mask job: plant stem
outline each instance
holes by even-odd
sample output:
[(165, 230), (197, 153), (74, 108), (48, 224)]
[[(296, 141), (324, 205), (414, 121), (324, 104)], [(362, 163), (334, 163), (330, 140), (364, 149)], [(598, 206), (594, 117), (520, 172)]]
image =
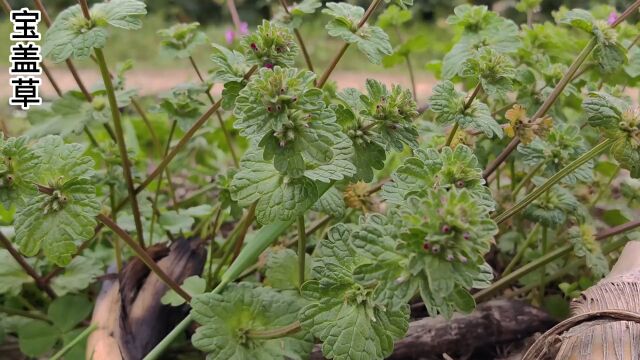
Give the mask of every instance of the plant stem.
[[(553, 261), (568, 254), (573, 250), (573, 246), (569, 244), (556, 249), (537, 259), (527, 264), (506, 276), (505, 276), (493, 283), (490, 287), (481, 290), (474, 295), (475, 300), (480, 300), (487, 299), (500, 290), (524, 276)], [(596, 240), (600, 241), (606, 238), (620, 234), (640, 226), (640, 219), (639, 219), (599, 232), (596, 236)]]
[(301, 330), (301, 325), (299, 321), (295, 321), (294, 323), (277, 328), (272, 329), (260, 330), (250, 330), (246, 335), (251, 338), (264, 340), (280, 338), (294, 333)]
[(535, 174), (547, 163), (544, 161), (542, 161), (526, 174), (526, 175), (516, 186), (512, 193), (512, 198), (515, 199), (520, 190), (532, 179)]
[(501, 276), (503, 277), (509, 274), (513, 269), (517, 265), (524, 255), (525, 252), (533, 242), (538, 231), (541, 225), (538, 222), (531, 231), (529, 235), (525, 241), (518, 250), (514, 257), (503, 271)]
[(304, 215), (299, 215), (297, 220), (298, 228), (298, 276), (299, 286), (302, 290), (302, 286), (305, 280), (305, 273), (306, 243), (306, 239), (305, 224)]
[[(150, 184), (159, 174), (170, 163), (180, 150), (186, 146), (186, 145), (196, 132), (221, 105), (221, 100), (219, 100), (209, 108), (192, 126), (183, 136), (175, 147), (165, 156), (161, 162), (152, 172), (136, 189), (136, 193), (140, 192)], [(245, 75), (245, 79), (247, 79), (254, 73), (258, 66), (253, 66)], [(122, 202), (126, 203), (127, 199)]]
[(170, 288), (188, 302), (191, 300), (191, 296), (185, 291), (171, 278), (160, 268), (143, 248), (130, 237), (128, 233), (121, 228), (112, 220), (103, 214), (98, 214), (97, 219), (109, 228), (127, 243), (146, 266)]
[(249, 208), (247, 214), (245, 214), (244, 220), (239, 226), (238, 238), (236, 240), (233, 259), (235, 260), (238, 256), (241, 250), (249, 228), (253, 222), (255, 217), (255, 213), (257, 202), (254, 202)]
[(236, 31), (240, 31), (241, 25), (240, 17), (239, 16), (234, 0), (227, 0), (226, 3), (231, 16), (234, 27)]
[[(167, 141), (165, 147), (163, 158), (168, 153), (173, 136), (177, 125), (177, 121), (173, 119)], [(163, 177), (161, 172), (159, 176), (157, 183), (153, 201), (152, 206), (153, 209), (157, 209), (157, 204), (161, 187)], [(155, 224), (156, 220), (159, 216), (155, 216), (155, 211), (151, 218), (150, 231), (149, 236), (150, 238), (148, 243), (153, 244), (153, 237)], [(171, 184), (171, 179), (168, 177), (168, 183)], [(166, 170), (168, 171), (168, 167)]]
[[(320, 78), (317, 83), (317, 88), (322, 88), (346, 51), (350, 44), (351, 43), (345, 43), (336, 55), (332, 60), (329, 66), (325, 71)], [(360, 21), (359, 22), (356, 28), (356, 31), (360, 29), (367, 21), (375, 10), (378, 7), (382, 0), (373, 0)]]
[[(122, 262), (121, 253), (120, 241), (119, 237), (115, 237), (113, 241), (114, 245), (114, 254), (116, 262), (116, 266), (118, 274), (120, 274), (122, 270), (123, 266)], [(109, 184), (109, 191), (110, 205), (112, 209), (116, 206), (116, 200), (115, 187), (113, 184)], [(117, 213), (112, 211), (112, 218), (117, 222)]]
[[(543, 117), (560, 95), (567, 85), (573, 78), (576, 72), (580, 66), (586, 59), (597, 44), (595, 37), (589, 42), (574, 61), (550, 94), (532, 117), (531, 119), (535, 120)], [(516, 148), (520, 141), (518, 137), (514, 137), (504, 150), (488, 165), (483, 174), (483, 178), (487, 179), (496, 169)]]
[[(124, 138), (124, 132), (122, 126), (121, 120), (114, 89), (102, 50), (96, 47), (94, 50), (108, 97), (111, 113), (115, 128), (117, 143), (123, 164), (123, 170), (131, 203), (131, 207), (136, 228), (139, 243), (144, 249), (144, 232), (141, 220), (141, 215), (136, 195), (135, 186), (133, 181), (133, 177), (131, 173), (131, 166)], [(81, 0), (81, 2), (86, 4), (86, 0)]]
[[(314, 72), (314, 69), (311, 60), (304, 42), (302, 37), (298, 29), (294, 28), (293, 30), (296, 37), (300, 46), (300, 48), (303, 54), (303, 56), (308, 67), (310, 71)], [(291, 15), (288, 7), (288, 3), (287, 0), (280, 0), (280, 4), (281, 4), (286, 14)]]
[(0, 305), (0, 312), (5, 314), (15, 316), (19, 316), (32, 319), (45, 321), (46, 322), (51, 323), (51, 320), (46, 316), (44, 314), (31, 312), (19, 309), (16, 309)]
[(618, 164), (610, 177), (607, 182), (605, 186), (600, 189), (598, 193), (595, 197), (590, 203), (589, 208), (592, 209), (598, 202), (602, 196), (609, 188), (614, 179), (616, 178), (621, 168)]
[(541, 195), (543, 194), (567, 175), (575, 170), (610, 147), (615, 140), (616, 139), (606, 139), (598, 144), (592, 149), (573, 161), (551, 177), (543, 184), (536, 188), (523, 199), (517, 203), (511, 208), (498, 215), (495, 219), (496, 223), (500, 224), (523, 209)]
[[(142, 360), (154, 360), (158, 359), (171, 344), (175, 338), (176, 338), (186, 330), (193, 320), (190, 312), (182, 321), (171, 330), (171, 332), (164, 337)], [(216, 293), (214, 288), (213, 293)]]
[(43, 61), (40, 65), (42, 69), (49, 81), (52, 85), (56, 93), (59, 97), (62, 97), (62, 92), (59, 86), (53, 77), (51, 72), (44, 62)]
[[(553, 275), (546, 279), (547, 283), (557, 280), (568, 274), (573, 271), (585, 262), (585, 258), (580, 258), (573, 261), (566, 266), (562, 269), (554, 273)], [(606, 244), (602, 247), (602, 251), (604, 255), (606, 255), (624, 246), (629, 240), (628, 238), (624, 237), (617, 240)], [(526, 293), (537, 287), (541, 284), (533, 283), (518, 289), (509, 294), (505, 294), (507, 298), (511, 298), (519, 296)]]
[(90, 335), (93, 331), (97, 329), (98, 326), (96, 324), (92, 324), (84, 330), (70, 342), (54, 355), (49, 360), (56, 360), (60, 359), (75, 346)]
[[(463, 108), (462, 112), (466, 111), (471, 105), (472, 104), (474, 100), (480, 92), (482, 88), (481, 83), (478, 83), (471, 94), (470, 95), (464, 105)], [(454, 123), (453, 127), (449, 134), (446, 141), (445, 146), (450, 146), (452, 142), (459, 127), (459, 125), (457, 121), (456, 123)]]
[(37, 273), (33, 267), (31, 267), (18, 251), (14, 248), (11, 242), (6, 238), (4, 234), (0, 232), (0, 243), (9, 253), (14, 259), (33, 280), (38, 288), (46, 293), (51, 299), (55, 299), (57, 296), (53, 290)]
[[(221, 129), (223, 133), (228, 146), (230, 150), (235, 167), (239, 167), (239, 162), (234, 146), (234, 142), (226, 128), (222, 117), (219, 110), (216, 110), (216, 115)], [(206, 83), (196, 63), (192, 56), (189, 56), (189, 59), (192, 66), (198, 77), (203, 84)], [(209, 89), (207, 89), (206, 93), (212, 105), (216, 103), (209, 91)]]
[(208, 270), (207, 272), (208, 276), (206, 280), (206, 291), (210, 291), (212, 284), (212, 279), (213, 271), (212, 273), (213, 257), (213, 252), (215, 241), (215, 236), (217, 233), (222, 211), (222, 206), (218, 205), (218, 209), (216, 211), (215, 219), (214, 219), (210, 245), (209, 248), (209, 255)]
[[(540, 280), (540, 285), (538, 293), (538, 304), (542, 304), (544, 297), (545, 293), (546, 275), (546, 266), (542, 265), (541, 269)], [(542, 234), (541, 249), (541, 253), (543, 257), (547, 253), (548, 239), (548, 227), (543, 225)]]

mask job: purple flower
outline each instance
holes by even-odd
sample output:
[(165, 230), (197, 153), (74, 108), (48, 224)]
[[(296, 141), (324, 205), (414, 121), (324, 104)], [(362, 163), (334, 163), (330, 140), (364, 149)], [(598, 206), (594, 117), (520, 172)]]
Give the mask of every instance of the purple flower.
[(609, 25), (613, 25), (617, 20), (618, 19), (618, 15), (616, 11), (612, 11), (609, 15), (607, 22)]
[(240, 35), (245, 35), (249, 33), (248, 24), (247, 22), (241, 22), (239, 30)]
[(234, 42), (235, 36), (235, 32), (231, 29), (227, 29), (225, 32), (225, 37), (226, 41), (228, 44), (232, 44)]
[(264, 66), (265, 68), (272, 69), (274, 68), (274, 65), (271, 63), (265, 63)]

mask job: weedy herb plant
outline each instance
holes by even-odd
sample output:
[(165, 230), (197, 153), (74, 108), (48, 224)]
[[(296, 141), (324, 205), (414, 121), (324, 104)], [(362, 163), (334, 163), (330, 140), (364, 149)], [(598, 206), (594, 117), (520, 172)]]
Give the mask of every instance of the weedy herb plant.
[[(349, 4), (304, 0), (294, 5), (282, 0), (278, 13), (230, 47), (210, 43), (198, 23), (178, 24), (158, 33), (162, 53), (191, 65), (198, 82), (178, 85), (169, 92), (140, 102), (137, 93), (126, 86), (126, 73), (133, 63), (120, 64), (112, 74), (106, 45), (112, 27), (136, 31), (143, 26), (146, 4), (137, 0), (115, 0), (90, 6), (83, 0), (56, 15), (44, 37), (43, 54), (52, 63), (66, 62), (73, 72), (73, 59), (93, 58), (103, 81), (88, 92), (78, 77), (78, 88), (27, 114), (31, 126), (23, 136), (0, 138), (0, 242), (0, 339), (17, 340), (24, 355), (84, 358), (86, 337), (105, 324), (85, 322), (106, 267), (115, 263), (121, 285), (131, 275), (127, 269), (135, 257), (164, 283), (163, 293), (151, 301), (191, 311), (147, 347), (144, 359), (159, 359), (172, 345), (200, 350), (210, 359), (306, 359), (319, 342), (321, 354), (330, 359), (384, 359), (408, 332), (412, 309), (425, 309), (429, 317), (473, 312), (478, 301), (519, 294), (546, 308), (571, 298), (607, 273), (611, 257), (627, 240), (616, 236), (639, 228), (640, 111), (627, 92), (640, 81), (640, 29), (624, 20), (637, 18), (638, 0), (611, 21), (612, 8), (557, 10), (552, 21), (534, 22), (540, 1), (521, 1), (516, 9), (527, 14), (527, 24), (518, 25), (483, 6), (459, 5), (447, 21), (455, 35), (444, 58), (426, 66), (439, 79), (429, 99), (417, 97), (415, 74), (423, 69), (411, 56), (431, 46), (425, 35), (405, 36), (403, 26), (412, 21), (411, 0), (373, 0), (367, 9)], [(413, 89), (368, 78), (360, 89), (340, 89), (330, 78), (347, 50), (386, 67), (405, 65)], [(186, 277), (159, 265), (153, 249), (187, 238), (209, 254), (194, 276)], [(327, 19), (326, 32), (344, 43), (323, 72), (309, 54), (300, 27), (304, 19), (322, 14)], [(196, 48), (210, 46), (211, 63), (197, 64), (192, 54)], [(176, 341), (187, 331), (191, 341)]]

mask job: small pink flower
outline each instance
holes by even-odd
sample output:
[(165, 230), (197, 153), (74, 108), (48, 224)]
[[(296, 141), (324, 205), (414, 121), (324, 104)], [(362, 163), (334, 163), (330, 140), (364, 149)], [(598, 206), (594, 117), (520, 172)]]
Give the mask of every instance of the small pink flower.
[(618, 15), (617, 12), (614, 11), (609, 14), (609, 16), (607, 22), (609, 25), (613, 25), (617, 20), (618, 19)]
[(235, 37), (235, 33), (233, 30), (229, 29), (228, 28), (225, 32), (225, 37), (226, 41), (228, 44), (232, 44), (234, 41)]
[(241, 22), (239, 30), (240, 35), (245, 35), (249, 33), (248, 24), (247, 22)]
[(274, 68), (274, 65), (271, 63), (265, 63), (264, 66), (265, 68), (272, 69)]

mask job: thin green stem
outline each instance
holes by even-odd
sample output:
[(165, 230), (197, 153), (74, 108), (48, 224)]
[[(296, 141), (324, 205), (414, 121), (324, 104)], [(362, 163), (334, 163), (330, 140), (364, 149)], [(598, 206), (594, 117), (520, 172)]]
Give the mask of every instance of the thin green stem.
[(140, 259), (157, 277), (189, 303), (192, 297), (185, 291), (171, 278), (160, 268), (144, 249), (130, 237), (128, 233), (118, 226), (113, 220), (102, 214), (98, 214), (97, 219), (113, 231), (117, 235), (125, 241), (132, 249)]
[(50, 358), (50, 360), (56, 360), (60, 359), (75, 346), (90, 335), (94, 330), (96, 330), (98, 326), (96, 324), (92, 324), (84, 330), (70, 342), (66, 345), (59, 351)]
[(114, 124), (118, 148), (123, 163), (122, 166), (127, 188), (131, 202), (131, 207), (133, 214), (138, 240), (141, 247), (144, 248), (144, 229), (142, 225), (141, 215), (136, 195), (135, 186), (131, 170), (131, 163), (128, 157), (128, 153), (125, 142), (123, 129), (114, 89), (103, 52), (100, 48), (95, 48), (94, 50), (108, 97), (112, 117)]
[[(338, 63), (345, 53), (351, 43), (345, 43), (330, 63), (329, 67), (325, 71), (320, 78), (317, 83), (317, 88), (322, 88), (325, 84), (331, 74), (334, 70)], [(356, 30), (359, 30), (367, 21), (383, 0), (373, 0), (360, 21), (357, 26)]]
[(51, 299), (55, 299), (57, 296), (53, 289), (50, 287), (44, 279), (40, 277), (34, 268), (30, 265), (27, 262), (19, 252), (14, 248), (12, 243), (6, 238), (4, 234), (0, 232), (0, 243), (9, 253), (13, 258), (28, 275), (33, 279), (35, 283), (38, 288), (46, 293)]
[[(294, 28), (293, 30), (296, 37), (300, 46), (303, 56), (308, 67), (310, 71), (315, 72), (312, 64), (311, 58), (307, 50), (306, 46), (300, 33), (298, 29)], [(291, 15), (289, 9), (287, 0), (280, 0), (280, 4), (281, 4), (286, 14)]]
[[(547, 283), (555, 281), (574, 271), (585, 262), (585, 258), (583, 257), (570, 262), (569, 264), (546, 279)], [(607, 255), (612, 252), (617, 250), (625, 245), (630, 239), (623, 237), (615, 241), (610, 242), (601, 247), (604, 255)], [(524, 294), (541, 285), (537, 283), (532, 283), (519, 289), (504, 295), (508, 298), (513, 298)]]
[(526, 175), (516, 186), (512, 193), (512, 197), (514, 200), (520, 191), (546, 163), (544, 160), (543, 162), (541, 162), (532, 169)]
[(297, 220), (298, 230), (298, 276), (299, 286), (302, 290), (302, 286), (305, 280), (305, 274), (306, 242), (306, 235), (304, 215), (299, 215)]
[(592, 209), (598, 202), (605, 192), (609, 190), (610, 186), (613, 181), (617, 176), (622, 166), (618, 165), (617, 165), (611, 176), (609, 178), (606, 184), (602, 187), (594, 198), (590, 203), (589, 208)]
[(518, 264), (524, 255), (526, 251), (532, 244), (541, 225), (538, 222), (531, 231), (529, 235), (525, 241), (518, 250), (516, 254), (507, 266), (502, 273), (502, 277), (508, 275)]
[[(116, 267), (118, 274), (121, 273), (123, 267), (121, 253), (120, 240), (118, 236), (113, 239), (114, 250), (114, 254), (116, 262)], [(110, 205), (113, 210), (116, 205), (116, 196), (115, 187), (113, 184), (109, 184), (109, 193)], [(112, 211), (111, 216), (113, 220), (117, 222), (117, 213)]]
[(247, 333), (247, 336), (251, 338), (264, 340), (281, 338), (297, 332), (301, 329), (301, 325), (299, 321), (295, 321), (294, 323), (277, 328), (272, 329), (258, 330), (252, 330)]
[[(216, 116), (220, 127), (222, 131), (230, 151), (235, 167), (239, 167), (239, 162), (238, 157), (235, 151), (234, 144), (233, 140), (230, 134), (226, 128), (222, 117), (219, 110), (216, 110)], [(205, 83), (205, 80), (195, 61), (192, 56), (189, 56), (189, 59), (192, 66), (198, 77), (203, 84)], [(210, 93), (210, 89), (206, 89), (206, 94), (210, 101), (212, 105), (216, 103), (214, 99)]]
[[(546, 265), (542, 265), (540, 273), (540, 282), (541, 284), (539, 288), (538, 295), (538, 303), (541, 304), (544, 298), (545, 293), (546, 275)], [(548, 249), (547, 250), (548, 244), (548, 227), (544, 225), (542, 230), (541, 249), (541, 253), (543, 257), (547, 253)]]
[[(591, 52), (595, 47), (597, 43), (596, 39), (592, 38), (574, 61), (550, 94), (536, 112), (531, 118), (535, 120), (543, 117), (560, 95), (568, 84), (573, 78), (580, 65), (584, 62)], [(518, 137), (514, 137), (512, 141), (507, 146), (487, 167), (482, 175), (486, 179), (494, 172), (501, 163), (505, 161), (510, 154), (515, 150), (520, 141)]]
[(31, 312), (19, 309), (16, 309), (0, 305), (0, 312), (8, 315), (17, 316), (38, 320), (41, 320), (46, 322), (51, 323), (51, 320), (45, 315), (41, 313), (35, 312)]
[(215, 241), (215, 235), (217, 234), (220, 220), (222, 212), (222, 206), (218, 205), (218, 207), (213, 224), (213, 229), (211, 232), (211, 239), (209, 247), (209, 252), (208, 270), (207, 272), (208, 276), (206, 280), (206, 290), (208, 291), (212, 288), (213, 271), (212, 273), (213, 265), (213, 256)]
[(536, 188), (523, 199), (517, 203), (511, 208), (505, 211), (496, 217), (495, 221), (500, 224), (519, 212), (544, 193), (566, 176), (596, 156), (608, 149), (615, 140), (616, 139), (606, 139), (584, 154), (569, 164), (551, 177), (542, 185)]
[[(495, 282), (490, 286), (477, 292), (474, 297), (477, 301), (489, 298), (504, 288), (526, 275), (555, 260), (571, 253), (573, 249), (572, 244), (567, 244), (552, 251), (543, 256), (538, 258)], [(640, 226), (640, 218), (618, 226), (601, 231), (595, 236), (598, 241), (632, 230)]]
[(180, 334), (184, 333), (191, 323), (193, 319), (190, 312), (178, 325), (171, 330), (171, 332), (164, 337), (142, 360), (154, 360), (158, 359), (171, 344), (175, 338), (177, 338)]
[[(163, 155), (163, 157), (166, 156), (170, 148), (170, 145), (178, 122), (174, 119), (172, 122), (165, 148)], [(161, 172), (158, 179), (154, 196), (152, 204), (152, 208), (157, 209), (157, 205), (161, 188), (163, 177)], [(154, 229), (156, 221), (159, 216), (155, 216), (155, 211), (151, 218), (150, 231), (149, 237), (150, 237), (149, 243), (153, 245), (153, 239)], [(171, 188), (171, 178), (167, 178), (168, 182)], [(166, 168), (164, 172), (168, 172), (168, 168)]]
[[(210, 117), (218, 110), (221, 105), (221, 100), (219, 100), (209, 108), (187, 131), (179, 141), (177, 145), (167, 154), (156, 168), (152, 172), (136, 189), (136, 193), (140, 192), (148, 186), (164, 169), (182, 149), (186, 146), (189, 141), (195, 134), (199, 128), (203, 126)], [(245, 79), (247, 79), (257, 70), (257, 66), (253, 66), (245, 75)], [(120, 203), (124, 205), (129, 199), (125, 199)]]
[[(478, 83), (471, 94), (469, 96), (467, 100), (464, 105), (462, 112), (465, 112), (471, 105), (482, 89), (481, 83)], [(445, 144), (445, 146), (450, 146), (452, 142), (459, 127), (459, 125), (457, 121), (453, 126), (452, 130), (450, 132)]]

